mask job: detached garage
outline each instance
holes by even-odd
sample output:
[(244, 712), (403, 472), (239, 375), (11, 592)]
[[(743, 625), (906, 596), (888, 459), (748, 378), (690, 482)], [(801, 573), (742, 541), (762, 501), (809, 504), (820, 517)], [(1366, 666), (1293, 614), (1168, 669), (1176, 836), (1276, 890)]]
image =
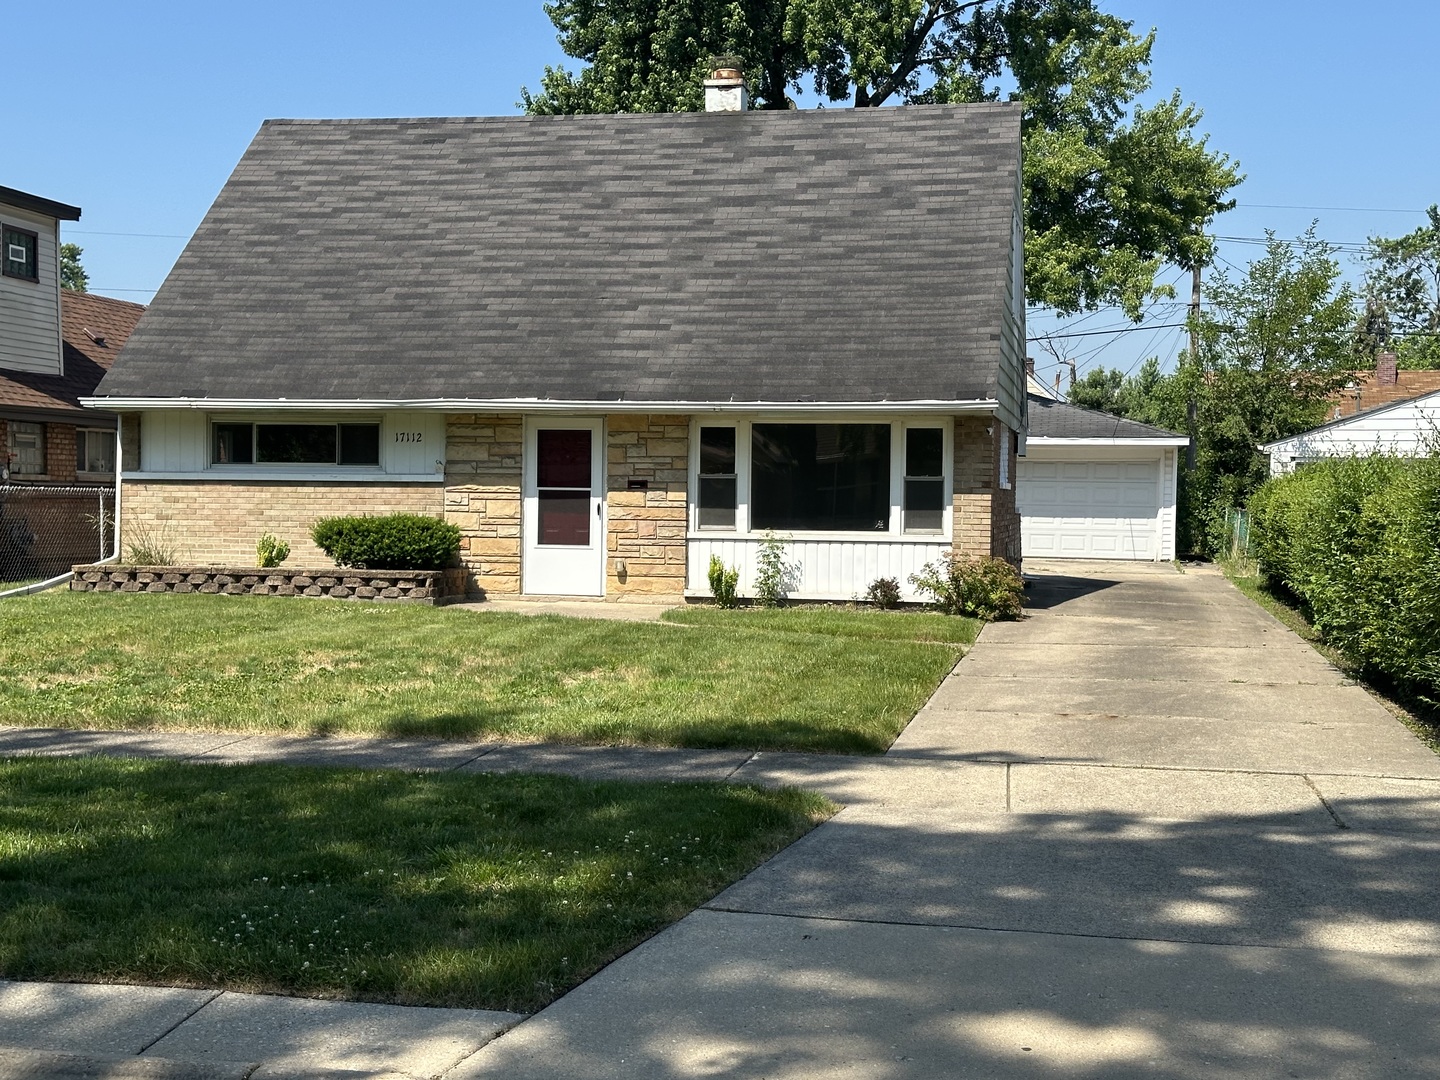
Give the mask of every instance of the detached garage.
[(1189, 440), (1166, 430), (1031, 394), (1029, 401), (1029, 434), (1025, 454), (1018, 465), (1017, 500), (1022, 526), (1023, 557), (1165, 561), (1176, 558), (1176, 502), (1178, 459)]

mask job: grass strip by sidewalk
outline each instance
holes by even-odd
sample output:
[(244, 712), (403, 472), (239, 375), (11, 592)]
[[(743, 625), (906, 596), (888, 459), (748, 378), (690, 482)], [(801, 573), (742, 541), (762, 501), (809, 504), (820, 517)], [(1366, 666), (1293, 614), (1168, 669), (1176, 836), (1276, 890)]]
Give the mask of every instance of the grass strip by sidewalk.
[(1433, 751), (1440, 755), (1440, 709), (1406, 694), (1403, 689), (1368, 677), (1350, 658), (1326, 642), (1293, 599), (1272, 588), (1252, 561), (1224, 560), (1219, 564), (1226, 576), (1236, 588), (1316, 649), (1329, 662), (1364, 686), (1386, 706), (1396, 717)]
[(39, 726), (331, 734), (882, 753), (956, 662), (978, 623), (927, 614), (815, 611), (679, 613), (689, 625), (648, 624), (396, 605), (226, 596), (108, 595), (62, 592), (0, 602), (0, 723)]
[(530, 1011), (548, 1002), (651, 934), (676, 920), (826, 817), (834, 808), (813, 794), (716, 785), (595, 783), (550, 776), (425, 775), (270, 766), (213, 766), (89, 758), (0, 760), (0, 977), (163, 984), (425, 1005)]

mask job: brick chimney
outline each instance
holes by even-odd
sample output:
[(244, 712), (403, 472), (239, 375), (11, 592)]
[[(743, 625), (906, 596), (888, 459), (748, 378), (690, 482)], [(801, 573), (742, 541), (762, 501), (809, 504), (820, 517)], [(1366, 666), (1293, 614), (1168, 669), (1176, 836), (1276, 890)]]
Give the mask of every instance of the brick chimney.
[(1383, 352), (1376, 355), (1375, 383), (1379, 386), (1395, 386), (1398, 382), (1397, 358), (1394, 352)]
[(1025, 369), (1027, 376), (1033, 378), (1035, 375), (1035, 368), (1036, 362), (1033, 357), (1027, 357), (1025, 361)]
[(710, 77), (704, 81), (706, 112), (743, 112), (749, 109), (748, 91), (740, 60), (733, 57), (720, 57), (712, 62)]

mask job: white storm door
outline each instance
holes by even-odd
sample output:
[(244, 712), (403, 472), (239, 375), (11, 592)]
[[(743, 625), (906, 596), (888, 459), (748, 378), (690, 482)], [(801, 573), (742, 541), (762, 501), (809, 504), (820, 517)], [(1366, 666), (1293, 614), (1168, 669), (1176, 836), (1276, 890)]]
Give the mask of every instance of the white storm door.
[(524, 478), (522, 590), (528, 594), (594, 596), (604, 595), (605, 544), (603, 420), (547, 419), (527, 423)]

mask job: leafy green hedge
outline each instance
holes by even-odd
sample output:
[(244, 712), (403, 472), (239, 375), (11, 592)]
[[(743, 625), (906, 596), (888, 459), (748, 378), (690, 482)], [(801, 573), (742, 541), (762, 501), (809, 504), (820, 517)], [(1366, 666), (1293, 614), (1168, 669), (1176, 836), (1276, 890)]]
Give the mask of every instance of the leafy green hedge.
[(340, 566), (371, 569), (434, 570), (451, 566), (459, 553), (461, 535), (457, 526), (432, 517), (416, 514), (397, 513), (378, 517), (358, 516), (321, 518), (311, 528), (311, 539)]
[(1386, 675), (1433, 701), (1440, 696), (1440, 454), (1414, 460), (1378, 455), (1330, 459), (1302, 466), (1295, 474), (1267, 481), (1251, 499), (1253, 545), (1263, 573), (1298, 597), (1323, 638), (1370, 672)]

